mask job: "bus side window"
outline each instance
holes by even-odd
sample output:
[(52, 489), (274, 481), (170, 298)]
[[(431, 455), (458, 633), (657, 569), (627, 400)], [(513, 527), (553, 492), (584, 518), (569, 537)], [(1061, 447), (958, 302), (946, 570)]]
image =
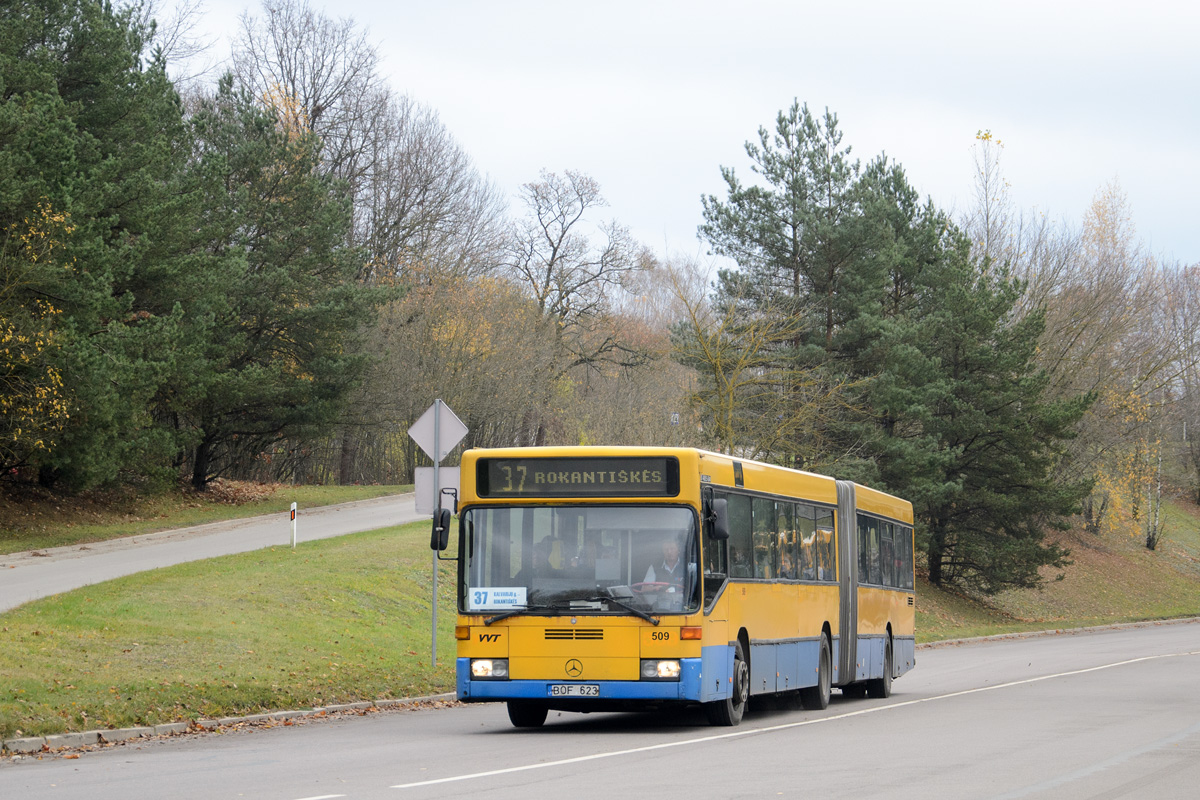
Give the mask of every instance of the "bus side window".
[(872, 520), (869, 527), (871, 539), (871, 583), (875, 585), (883, 585), (881, 546), (880, 536), (882, 523), (877, 520)]
[(742, 578), (752, 577), (752, 539), (751, 500), (747, 496), (735, 494), (726, 495), (730, 532), (728, 544), (729, 577)]
[(775, 504), (771, 499), (755, 497), (753, 501), (754, 559), (754, 576), (758, 578), (771, 579), (777, 575), (776, 531)]
[(880, 522), (881, 563), (883, 572), (882, 577), (882, 584), (889, 587), (897, 587), (896, 574), (897, 574), (893, 536), (893, 525), (889, 522)]
[(817, 508), (815, 516), (816, 538), (816, 557), (817, 579), (823, 581), (837, 581), (836, 559), (837, 555), (834, 544), (834, 521), (832, 508)]
[(778, 538), (779, 577), (788, 580), (796, 579), (800, 577), (797, 561), (796, 530), (795, 519), (795, 506), (792, 502), (776, 501), (776, 526)]
[(913, 529), (906, 526), (897, 526), (898, 536), (902, 545), (902, 570), (901, 574), (902, 588), (910, 590), (914, 589), (914, 552)]
[(858, 556), (858, 582), (863, 585), (870, 581), (870, 550), (868, 524), (868, 519), (860, 514), (857, 518)]
[(815, 521), (815, 509), (811, 506), (802, 504), (797, 507), (796, 518), (797, 536), (799, 540), (799, 560), (800, 578), (804, 580), (816, 580), (818, 576), (818, 570), (820, 562), (820, 542), (816, 532)]

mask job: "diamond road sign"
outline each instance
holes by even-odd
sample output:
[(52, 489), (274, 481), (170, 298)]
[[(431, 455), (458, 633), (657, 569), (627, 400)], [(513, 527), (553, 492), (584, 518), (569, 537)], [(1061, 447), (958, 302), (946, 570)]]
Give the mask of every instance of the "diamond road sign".
[[(464, 438), (469, 430), (448, 406), (438, 400), (407, 430), (410, 436), (437, 465)], [(435, 454), (435, 447), (442, 452)]]

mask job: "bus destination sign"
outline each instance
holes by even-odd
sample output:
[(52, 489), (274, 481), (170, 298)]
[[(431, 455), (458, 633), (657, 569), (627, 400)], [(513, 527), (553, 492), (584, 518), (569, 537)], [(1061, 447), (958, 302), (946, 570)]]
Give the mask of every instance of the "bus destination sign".
[(679, 494), (679, 461), (672, 457), (565, 457), (561, 458), (481, 458), (476, 467), (477, 490), (480, 497), (504, 498), (593, 497), (673, 497)]

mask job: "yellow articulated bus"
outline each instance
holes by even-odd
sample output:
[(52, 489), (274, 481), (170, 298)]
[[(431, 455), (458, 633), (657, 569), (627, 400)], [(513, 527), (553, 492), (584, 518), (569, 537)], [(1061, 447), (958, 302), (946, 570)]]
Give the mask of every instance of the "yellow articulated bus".
[[(826, 708), (835, 685), (847, 696), (889, 696), (893, 679), (914, 667), (913, 516), (909, 502), (848, 482), (691, 448), (558, 447), (469, 450), (462, 456), (458, 536), (457, 697), (464, 702), (506, 701), (511, 722), (518, 727), (540, 727), (551, 709), (577, 711), (644, 709), (701, 703), (713, 725), (738, 725), (751, 695), (785, 694), (814, 709)], [(445, 550), (450, 533), (448, 508), (435, 519), (433, 548)]]

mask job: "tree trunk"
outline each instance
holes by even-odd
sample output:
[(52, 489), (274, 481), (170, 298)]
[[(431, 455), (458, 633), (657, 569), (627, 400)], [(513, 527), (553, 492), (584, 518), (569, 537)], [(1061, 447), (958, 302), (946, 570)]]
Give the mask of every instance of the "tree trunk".
[(349, 427), (343, 429), (339, 461), (338, 481), (341, 486), (354, 484), (354, 470), (357, 453), (357, 442)]
[(927, 555), (930, 584), (941, 587), (943, 583), (941, 553), (935, 553), (931, 551)]
[(37, 478), (39, 486), (43, 488), (50, 489), (55, 485), (59, 478), (59, 472), (54, 468), (47, 465), (41, 465), (38, 470), (38, 474)]
[(192, 483), (193, 488), (197, 491), (206, 491), (209, 471), (211, 464), (211, 443), (204, 441), (197, 446), (194, 456)]
[(935, 586), (942, 586), (944, 581), (943, 569), (942, 571), (945, 540), (945, 531), (939, 526), (931, 529), (929, 544), (927, 548), (927, 557), (930, 583)]

